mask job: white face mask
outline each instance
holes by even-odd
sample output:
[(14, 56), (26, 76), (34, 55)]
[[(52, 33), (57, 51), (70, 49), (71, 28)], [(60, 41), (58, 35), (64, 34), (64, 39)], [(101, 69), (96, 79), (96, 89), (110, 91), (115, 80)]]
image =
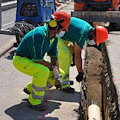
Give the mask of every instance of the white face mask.
[(89, 40), (88, 38), (87, 43), (90, 45), (95, 45), (96, 44), (94, 40)]
[(60, 38), (64, 36), (65, 32), (66, 31), (62, 31), (58, 34), (55, 34), (57, 35), (55, 36)]

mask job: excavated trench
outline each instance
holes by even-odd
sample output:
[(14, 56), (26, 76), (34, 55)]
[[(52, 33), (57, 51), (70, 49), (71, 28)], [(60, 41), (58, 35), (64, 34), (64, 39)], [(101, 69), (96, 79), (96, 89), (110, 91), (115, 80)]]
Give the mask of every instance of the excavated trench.
[(80, 113), (79, 120), (88, 120), (88, 107), (91, 101), (92, 100), (98, 101), (97, 102), (101, 112), (100, 114), (101, 118), (101, 120), (118, 120), (119, 113), (118, 104), (116, 96), (117, 96), (116, 93), (115, 87), (112, 81), (112, 75), (110, 67), (109, 59), (108, 57), (106, 48), (105, 43), (102, 43), (99, 47), (93, 46), (95, 47), (87, 46), (86, 49), (85, 57), (84, 70), (84, 79), (81, 83), (81, 96), (80, 109), (79, 107)]

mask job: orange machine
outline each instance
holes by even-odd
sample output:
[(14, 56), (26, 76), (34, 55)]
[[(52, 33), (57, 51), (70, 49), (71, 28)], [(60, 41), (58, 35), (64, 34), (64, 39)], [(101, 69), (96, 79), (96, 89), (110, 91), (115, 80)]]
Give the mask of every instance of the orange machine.
[(85, 11), (119, 11), (119, 0), (75, 0), (74, 5), (74, 10)]
[(71, 16), (74, 17), (80, 18), (87, 21), (88, 22), (92, 23), (95, 22), (109, 22), (110, 24), (111, 25), (115, 27), (113, 28), (117, 28), (120, 29), (120, 9), (119, 4), (120, 6), (120, 0), (74, 0), (74, 11), (71, 12)]

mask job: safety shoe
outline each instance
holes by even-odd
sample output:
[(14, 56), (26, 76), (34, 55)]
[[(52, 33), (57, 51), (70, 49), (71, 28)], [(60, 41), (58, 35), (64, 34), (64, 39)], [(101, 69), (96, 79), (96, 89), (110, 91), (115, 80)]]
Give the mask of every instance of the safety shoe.
[(27, 90), (26, 86), (23, 90), (26, 94), (30, 94), (31, 93)]
[(45, 111), (46, 109), (46, 108), (43, 102), (41, 104), (37, 105), (32, 105), (28, 100), (28, 107), (30, 107), (34, 110), (39, 111)]
[(62, 91), (69, 93), (75, 93), (75, 89), (71, 87), (65, 87), (67, 88), (63, 88)]

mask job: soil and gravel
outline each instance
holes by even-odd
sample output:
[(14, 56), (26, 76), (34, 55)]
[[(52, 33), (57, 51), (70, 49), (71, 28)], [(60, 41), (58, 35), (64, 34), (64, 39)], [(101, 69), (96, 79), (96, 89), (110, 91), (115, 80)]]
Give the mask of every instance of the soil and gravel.
[(83, 111), (83, 115), (85, 118), (83, 119), (87, 120), (87, 111), (88, 113), (87, 109), (92, 99), (93, 100), (97, 101), (97, 102), (101, 112), (102, 108), (102, 84), (101, 86), (102, 81), (102, 77), (103, 63), (103, 58), (100, 50), (94, 47), (86, 47), (85, 63), (84, 66), (84, 81), (82, 81), (81, 86), (82, 86), (81, 89), (82, 89), (81, 104), (82, 108), (81, 108)]
[(81, 84), (81, 95), (80, 114), (80, 119), (78, 120), (87, 120), (88, 118), (87, 113), (88, 113), (87, 109), (92, 99), (93, 100), (97, 101), (97, 102), (101, 112), (101, 120), (103, 119), (108, 120), (117, 120), (120, 118), (118, 106), (117, 96), (115, 87), (113, 82), (112, 77), (111, 69), (107, 53), (105, 48), (105, 44), (102, 44), (99, 49), (95, 47), (86, 47), (85, 61), (84, 68), (84, 79)]
[(87, 50), (87, 62), (88, 60), (87, 68), (87, 72), (88, 74), (86, 75), (87, 91), (88, 97), (87, 95), (88, 101), (89, 104), (91, 100), (95, 100), (97, 101), (100, 108), (101, 110), (101, 104), (102, 90), (101, 91), (102, 86), (101, 88), (102, 73), (103, 58), (102, 57), (101, 51), (100, 51), (94, 47), (88, 47)]

